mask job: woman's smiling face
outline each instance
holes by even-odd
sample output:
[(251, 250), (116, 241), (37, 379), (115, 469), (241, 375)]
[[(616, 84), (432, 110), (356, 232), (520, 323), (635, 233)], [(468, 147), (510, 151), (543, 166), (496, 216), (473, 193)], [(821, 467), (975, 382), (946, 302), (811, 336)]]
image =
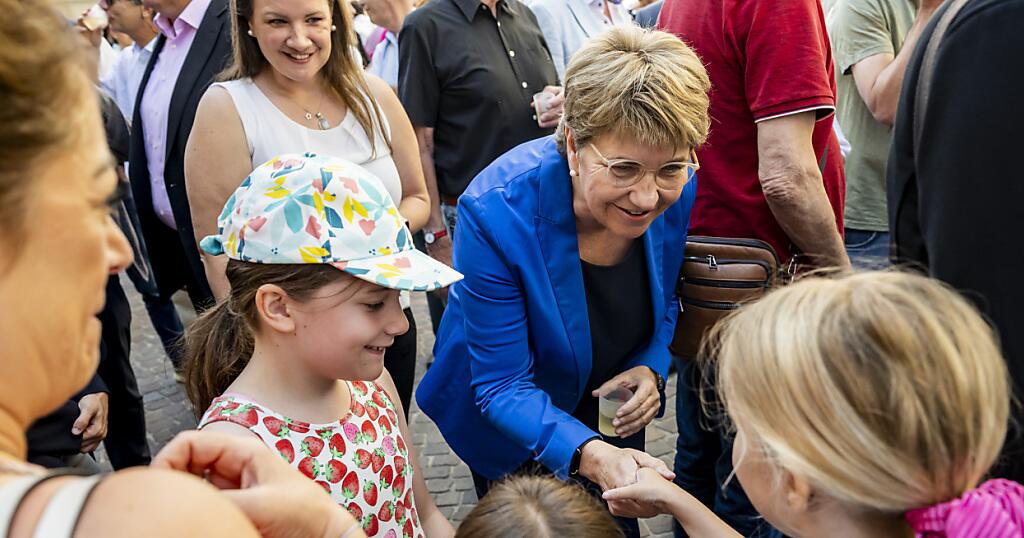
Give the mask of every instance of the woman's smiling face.
[(286, 78), (299, 82), (307, 81), (317, 76), (328, 61), (332, 48), (331, 38), (332, 32), (331, 3), (327, 0), (256, 0), (253, 5), (253, 13), (249, 29), (253, 35), (244, 37), (257, 40), (261, 51), (273, 69)]
[[(612, 134), (606, 134), (595, 137), (580, 145), (570, 136), (567, 144), (570, 168), (573, 172), (574, 208), (578, 220), (598, 225), (625, 239), (634, 239), (640, 237), (657, 217), (679, 199), (687, 179), (680, 181), (677, 186), (666, 188), (663, 181), (656, 181), (652, 173), (645, 170), (657, 170), (671, 163), (690, 162), (690, 148), (654, 147)], [(645, 169), (639, 181), (630, 186), (619, 186), (622, 182), (612, 177), (613, 172), (607, 163), (620, 160), (630, 161)], [(684, 177), (689, 178), (688, 171), (684, 170)]]

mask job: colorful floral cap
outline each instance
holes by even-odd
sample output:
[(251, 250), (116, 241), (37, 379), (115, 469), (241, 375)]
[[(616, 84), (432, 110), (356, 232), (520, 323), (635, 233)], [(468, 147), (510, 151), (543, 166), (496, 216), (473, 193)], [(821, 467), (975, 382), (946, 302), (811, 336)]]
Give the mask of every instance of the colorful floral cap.
[(218, 220), (219, 234), (202, 239), (200, 247), (211, 255), (226, 254), (229, 258), (254, 263), (277, 264), (330, 264), (359, 278), (388, 288), (417, 291), (429, 291), (447, 286), (463, 278), (460, 273), (415, 249), (410, 232), (402, 220), (392, 199), (378, 178), (360, 166), (342, 159), (306, 153), (280, 156), (256, 168), (229, 198)]

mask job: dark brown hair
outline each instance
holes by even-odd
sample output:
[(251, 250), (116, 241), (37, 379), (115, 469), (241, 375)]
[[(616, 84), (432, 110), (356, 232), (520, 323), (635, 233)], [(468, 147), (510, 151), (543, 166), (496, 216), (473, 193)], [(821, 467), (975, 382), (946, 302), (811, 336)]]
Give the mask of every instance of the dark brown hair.
[(579, 486), (569, 484), (549, 476), (517, 476), (506, 480), (492, 488), (470, 513), (457, 529), (456, 538), (518, 538), (522, 537), (541, 538), (621, 538), (623, 534), (606, 509), (594, 498)]
[[(62, 149), (71, 147), (80, 140), (84, 132), (78, 121), (89, 113), (97, 114), (97, 101), (94, 97), (84, 69), (83, 57), (77, 37), (49, 3), (39, 0), (0, 0), (0, 91), (0, 161), (7, 164), (0, 172), (0, 230), (10, 238), (21, 232), (26, 189), (36, 177), (33, 168)], [(11, 259), (13, 253), (7, 252), (4, 258)], [(18, 242), (10, 241), (10, 246), (17, 246)]]
[[(363, 73), (362, 65), (357, 64), (349, 49), (354, 43), (353, 23), (350, 13), (342, 7), (339, 0), (326, 0), (331, 7), (331, 22), (337, 26), (337, 30), (331, 32), (331, 53), (321, 73), (328, 86), (344, 103), (353, 114), (366, 133), (376, 157), (376, 140), (375, 131), (379, 130), (390, 148), (390, 137), (384, 128), (383, 116), (378, 104), (371, 94)], [(255, 39), (248, 36), (247, 31), (254, 12), (254, 0), (231, 0), (232, 25), (231, 32), (233, 54), (232, 61), (218, 77), (220, 82), (255, 77), (270, 65)]]
[(230, 294), (204, 313), (189, 327), (184, 336), (185, 349), (184, 375), (187, 394), (198, 419), (216, 397), (222, 394), (243, 370), (251, 357), (254, 346), (254, 332), (259, 325), (259, 313), (256, 306), (256, 293), (262, 285), (271, 284), (279, 286), (292, 298), (300, 302), (307, 301), (319, 288), (350, 276), (332, 266), (320, 264), (261, 264), (228, 260), (226, 275), (231, 286)]

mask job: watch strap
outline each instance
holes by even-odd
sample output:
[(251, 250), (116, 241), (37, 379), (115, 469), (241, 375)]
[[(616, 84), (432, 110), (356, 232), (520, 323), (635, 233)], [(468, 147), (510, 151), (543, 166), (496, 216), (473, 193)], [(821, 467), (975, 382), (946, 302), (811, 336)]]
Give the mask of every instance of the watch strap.
[(569, 473), (570, 476), (574, 476), (578, 475), (584, 447), (592, 441), (601, 440), (601, 436), (595, 436), (586, 440), (577, 447), (570, 462)]

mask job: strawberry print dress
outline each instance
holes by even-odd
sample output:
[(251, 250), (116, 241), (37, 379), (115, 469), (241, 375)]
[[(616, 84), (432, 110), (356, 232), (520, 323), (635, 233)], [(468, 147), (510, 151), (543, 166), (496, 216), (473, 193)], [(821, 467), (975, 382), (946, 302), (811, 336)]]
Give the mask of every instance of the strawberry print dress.
[(239, 394), (227, 393), (215, 399), (200, 421), (199, 428), (215, 422), (229, 421), (246, 427), (279, 453), (282, 458), (325, 489), (337, 503), (347, 508), (360, 524), (368, 537), (399, 538), (423, 538), (423, 532), (416, 512), (413, 491), (413, 467), (408, 461), (407, 445), (399, 430), (395, 406), (379, 384), (355, 381), (348, 383), (353, 398), (349, 413), (339, 421), (326, 424), (312, 424), (287, 418)]

